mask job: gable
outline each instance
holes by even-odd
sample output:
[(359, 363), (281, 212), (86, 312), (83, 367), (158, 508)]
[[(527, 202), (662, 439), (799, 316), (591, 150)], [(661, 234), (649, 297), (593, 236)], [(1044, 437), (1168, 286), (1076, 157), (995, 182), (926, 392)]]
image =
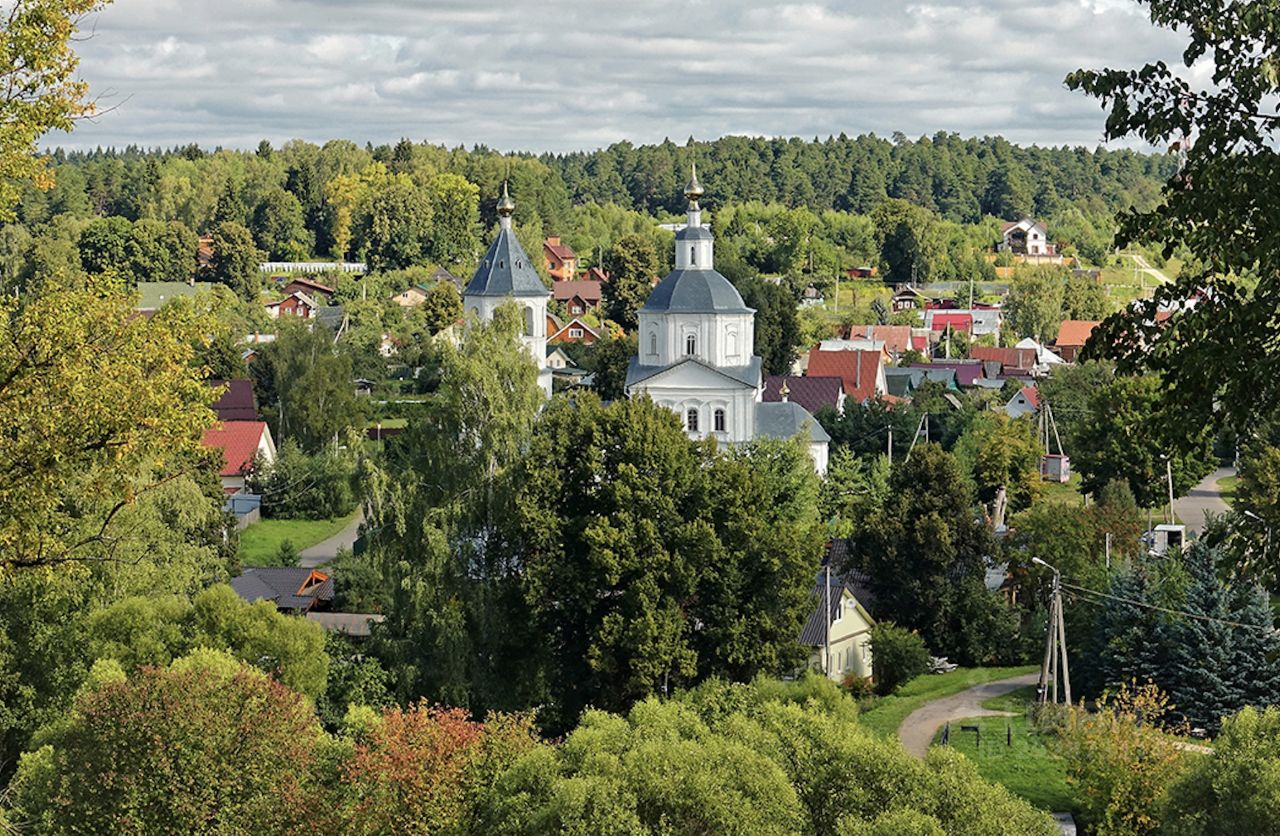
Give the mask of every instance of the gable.
[[(632, 383), (629, 388), (642, 391), (652, 388), (691, 389), (756, 389), (757, 387), (695, 360), (685, 360)], [(638, 367), (636, 371), (643, 373), (646, 367)]]

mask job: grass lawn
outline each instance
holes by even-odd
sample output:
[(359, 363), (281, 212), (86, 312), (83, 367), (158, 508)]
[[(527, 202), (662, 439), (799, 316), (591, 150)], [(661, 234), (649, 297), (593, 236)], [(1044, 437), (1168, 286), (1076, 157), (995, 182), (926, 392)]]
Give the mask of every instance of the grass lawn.
[(278, 565), (275, 558), (284, 540), (290, 540), (299, 552), (329, 538), (345, 527), (354, 518), (354, 513), (347, 517), (329, 520), (266, 519), (253, 524), (241, 532), (239, 555), (244, 566), (269, 566)]
[(1051, 482), (1045, 481), (1040, 483), (1040, 502), (1052, 502), (1060, 504), (1069, 504), (1078, 506), (1083, 503), (1083, 498), (1080, 492), (1080, 477), (1078, 473), (1073, 472), (1068, 483)]
[[(980, 774), (986, 779), (1004, 786), (1011, 792), (1039, 808), (1051, 812), (1074, 811), (1076, 804), (1066, 777), (1065, 762), (1052, 751), (1053, 739), (1040, 735), (1028, 725), (1025, 715), (1010, 717), (992, 717), (972, 718), (951, 723), (950, 746), (974, 761)], [(1021, 711), (1030, 692), (1014, 692), (1023, 694), (1020, 700), (997, 699), (1006, 702), (999, 706), (990, 705), (998, 700), (985, 702), (984, 707)], [(980, 749), (973, 731), (960, 731), (960, 725), (977, 726), (980, 730)]]
[(1229, 504), (1233, 504), (1236, 488), (1239, 480), (1239, 476), (1229, 476), (1217, 481), (1217, 485), (1222, 494), (1223, 499)]
[(1035, 666), (962, 669), (939, 675), (926, 674), (907, 683), (894, 694), (880, 699), (860, 716), (860, 723), (881, 736), (894, 736), (903, 720), (913, 711), (931, 700), (951, 695), (986, 682), (1017, 676), (1037, 670)]

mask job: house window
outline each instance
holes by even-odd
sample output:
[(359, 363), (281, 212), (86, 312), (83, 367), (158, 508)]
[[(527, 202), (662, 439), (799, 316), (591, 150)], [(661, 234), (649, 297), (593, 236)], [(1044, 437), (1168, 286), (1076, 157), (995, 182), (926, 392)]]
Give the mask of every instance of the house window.
[(571, 338), (579, 338), (583, 337), (584, 331), (580, 328), (571, 328), (568, 333)]
[(695, 408), (691, 408), (687, 410), (686, 417), (686, 429), (690, 432), (697, 432), (699, 428), (699, 421), (698, 410)]
[(686, 354), (693, 357), (696, 353), (696, 335), (691, 334), (686, 337)]
[(724, 432), (726, 429), (726, 419), (725, 410), (722, 408), (718, 408), (714, 411), (713, 420), (714, 430), (717, 432)]
[(571, 313), (577, 315), (583, 313), (583, 308), (579, 305), (574, 304), (570, 309)]

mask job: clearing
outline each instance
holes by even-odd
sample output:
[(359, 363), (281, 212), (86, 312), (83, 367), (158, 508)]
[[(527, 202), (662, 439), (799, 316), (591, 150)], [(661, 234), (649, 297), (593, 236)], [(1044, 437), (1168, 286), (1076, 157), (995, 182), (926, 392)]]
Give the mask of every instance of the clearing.
[(241, 532), (239, 554), (242, 564), (247, 567), (273, 566), (278, 565), (277, 557), (281, 544), (286, 540), (290, 540), (298, 553), (328, 539), (344, 529), (356, 517), (354, 513), (345, 517), (326, 520), (265, 519), (251, 525)]

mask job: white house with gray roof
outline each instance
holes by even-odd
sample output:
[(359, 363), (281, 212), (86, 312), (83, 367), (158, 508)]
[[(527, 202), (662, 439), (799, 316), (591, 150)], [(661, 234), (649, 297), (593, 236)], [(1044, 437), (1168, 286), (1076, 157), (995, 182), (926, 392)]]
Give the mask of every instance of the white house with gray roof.
[(504, 182), (502, 195), (498, 204), (499, 232), (464, 291), (463, 298), (465, 311), (481, 321), (491, 321), (497, 308), (508, 302), (515, 302), (522, 310), (525, 328), (520, 340), (539, 368), (539, 384), (549, 399), (552, 392), (552, 370), (546, 365), (547, 325), (547, 306), (552, 293), (543, 283), (531, 261), (512, 230), (512, 217), (515, 207)]
[(676, 234), (675, 269), (656, 286), (638, 314), (638, 355), (630, 360), (625, 389), (629, 396), (646, 395), (679, 415), (690, 438), (715, 437), (723, 444), (745, 443), (759, 437), (789, 438), (801, 433), (806, 436), (817, 471), (825, 473), (829, 436), (804, 408), (790, 402), (763, 403), (762, 359), (754, 354), (754, 310), (746, 306), (736, 288), (714, 268), (714, 238), (702, 224), (698, 199), (704, 194), (695, 172), (685, 190), (689, 201), (687, 225)]

